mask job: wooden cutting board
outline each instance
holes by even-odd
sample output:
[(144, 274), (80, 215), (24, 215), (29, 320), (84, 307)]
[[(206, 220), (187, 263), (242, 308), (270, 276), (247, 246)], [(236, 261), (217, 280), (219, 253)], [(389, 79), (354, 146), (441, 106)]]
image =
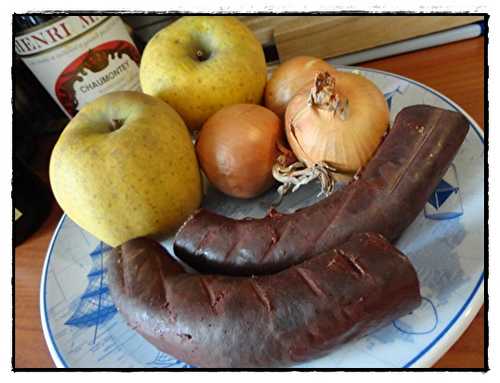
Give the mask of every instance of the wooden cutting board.
[[(483, 20), (483, 16), (474, 15), (466, 16), (445, 16), (423, 15), (415, 16), (397, 15), (389, 16), (367, 15), (351, 16), (295, 15), (291, 16), (271, 15), (246, 15), (237, 17), (253, 31), (257, 38), (264, 46), (275, 45), (279, 55), (280, 61), (299, 55), (309, 55), (324, 58), (330, 58), (432, 33), (464, 25)], [(157, 32), (175, 20), (180, 15), (123, 15), (124, 20), (134, 29), (136, 34), (146, 42)]]
[(476, 22), (485, 19), (481, 15), (461, 16), (436, 16), (432, 15), (410, 16), (398, 15), (384, 16), (262, 16), (238, 16), (254, 32), (263, 45), (275, 44), (281, 61), (300, 55), (309, 55), (322, 58), (330, 58), (412, 38)]

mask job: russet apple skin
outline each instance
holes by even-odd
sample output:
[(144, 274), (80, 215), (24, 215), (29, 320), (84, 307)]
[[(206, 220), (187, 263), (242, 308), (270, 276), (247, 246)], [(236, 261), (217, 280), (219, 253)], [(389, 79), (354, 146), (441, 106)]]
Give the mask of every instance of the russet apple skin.
[(88, 104), (72, 119), (61, 135), (52, 152), (49, 172), (52, 189), (56, 199), (67, 215), (80, 226), (109, 245), (116, 246), (132, 238), (143, 236), (167, 234), (176, 229), (201, 203), (202, 189), (200, 172), (190, 134), (183, 121), (174, 109), (159, 99), (137, 92), (115, 92), (103, 96)]
[[(267, 77), (266, 63), (262, 46), (250, 30), (235, 17), (224, 16), (187, 16), (179, 19), (156, 34), (148, 43), (143, 53), (140, 68), (141, 87), (145, 93), (159, 97), (171, 105), (181, 116), (191, 130), (200, 129), (203, 123), (213, 114), (224, 106), (241, 103), (258, 104), (262, 99)], [(197, 52), (202, 53), (201, 61), (197, 56)]]

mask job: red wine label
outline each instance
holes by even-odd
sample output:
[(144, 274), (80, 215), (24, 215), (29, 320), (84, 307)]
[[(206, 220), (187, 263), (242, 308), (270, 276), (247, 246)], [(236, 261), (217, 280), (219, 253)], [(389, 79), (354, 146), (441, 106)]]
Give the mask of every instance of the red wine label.
[(140, 90), (139, 77), (139, 67), (140, 55), (120, 17), (116, 16), (70, 16), (59, 19), (47, 26), (30, 31), (15, 38), (15, 50), (68, 116), (72, 117), (87, 103), (104, 94), (119, 90)]
[(93, 100), (97, 95), (104, 94), (119, 89), (128, 89), (130, 84), (136, 83), (140, 57), (138, 52), (134, 45), (124, 40), (115, 40), (97, 46), (84, 53), (68, 65), (57, 78), (55, 85), (55, 93), (59, 102), (63, 105), (68, 114), (75, 115), (80, 107)]

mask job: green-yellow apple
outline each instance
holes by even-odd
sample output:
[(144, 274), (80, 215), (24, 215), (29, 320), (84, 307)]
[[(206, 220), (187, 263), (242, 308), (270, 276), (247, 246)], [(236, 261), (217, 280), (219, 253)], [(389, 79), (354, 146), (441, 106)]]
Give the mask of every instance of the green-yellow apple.
[(190, 129), (197, 130), (213, 114), (224, 106), (240, 103), (259, 103), (262, 99), (267, 77), (266, 64), (262, 46), (250, 30), (235, 17), (224, 16), (187, 16), (179, 19), (156, 34), (148, 43), (143, 53), (140, 69), (140, 80), (143, 92), (159, 97), (171, 105), (182, 117)]
[(68, 216), (83, 228), (111, 246), (115, 246), (135, 237), (168, 233), (175, 229), (199, 206), (202, 196), (201, 176), (189, 131), (181, 118), (174, 109), (160, 99), (142, 93), (129, 91), (109, 93), (84, 106), (63, 131), (52, 152), (49, 171), (51, 185), (57, 201)]

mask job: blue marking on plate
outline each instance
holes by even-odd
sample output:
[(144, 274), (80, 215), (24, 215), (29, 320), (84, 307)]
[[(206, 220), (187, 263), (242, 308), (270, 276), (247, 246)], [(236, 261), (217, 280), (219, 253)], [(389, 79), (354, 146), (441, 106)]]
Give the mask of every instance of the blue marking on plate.
[(437, 337), (433, 339), (430, 343), (413, 358), (404, 365), (403, 368), (409, 368), (430, 350), (442, 337), (446, 335), (452, 326), (456, 323), (463, 313), (467, 308), (475, 296), (477, 292), (483, 283), (484, 279), (484, 270), (480, 276), (480, 277), (472, 291), (462, 306), (459, 310)]
[(394, 90), (386, 93), (384, 93), (384, 97), (386, 100), (388, 105), (388, 109), (391, 110), (392, 102), (393, 97), (398, 93), (403, 95), (403, 91), (401, 89), (401, 85)]
[(96, 249), (89, 254), (91, 257), (92, 258), (96, 257), (100, 257), (105, 253), (109, 252), (109, 251), (113, 248), (108, 245), (102, 242), (100, 242), (100, 243), (96, 248)]
[(457, 172), (455, 164), (451, 164), (447, 174), (440, 182), (429, 198), (428, 201), (424, 208), (424, 216), (429, 219), (434, 220), (447, 220), (456, 218), (462, 216), (464, 213)]
[(439, 209), (450, 196), (453, 193), (458, 193), (459, 188), (453, 186), (446, 181), (445, 180), (441, 180), (435, 190), (429, 198), (428, 201), (435, 209)]
[[(416, 310), (425, 310), (425, 317), (432, 317), (432, 325), (427, 328), (421, 329), (415, 328), (415, 324), (411, 323), (414, 316), (418, 318), (418, 313), (413, 312), (405, 317), (396, 319), (392, 323), (395, 328), (401, 332), (405, 334), (414, 335), (425, 335), (431, 333), (436, 329), (439, 322), (438, 313), (436, 308), (433, 302), (428, 298), (422, 296), (422, 305)], [(424, 302), (428, 304), (426, 306)]]
[(112, 300), (110, 294), (106, 276), (107, 270), (103, 265), (103, 257), (105, 253), (111, 250), (111, 247), (100, 242), (96, 249), (89, 254), (93, 262), (93, 266), (87, 276), (88, 284), (85, 290), (81, 295), (77, 308), (71, 316), (64, 324), (81, 328), (87, 328), (95, 326), (93, 341), (95, 344), (98, 326), (108, 321), (118, 312)]
[(145, 363), (149, 366), (164, 368), (176, 367), (185, 368), (191, 368), (193, 367), (189, 365), (166, 354), (162, 352), (158, 352), (153, 361)]
[(392, 92), (384, 94), (384, 96), (386, 100), (388, 105), (388, 109), (391, 110), (392, 100), (392, 98), (395, 92)]

